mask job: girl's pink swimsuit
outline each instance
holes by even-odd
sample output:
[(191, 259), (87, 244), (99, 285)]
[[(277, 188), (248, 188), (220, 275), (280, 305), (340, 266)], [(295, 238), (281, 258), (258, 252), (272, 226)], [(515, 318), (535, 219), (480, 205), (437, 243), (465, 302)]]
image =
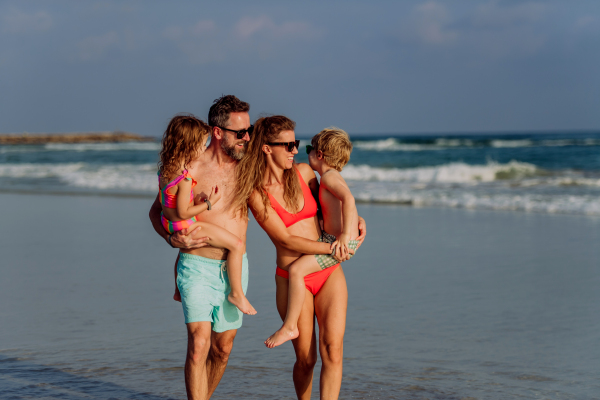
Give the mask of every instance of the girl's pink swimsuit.
[[(278, 202), (271, 194), (267, 192), (270, 201), (272, 206), (284, 223), (286, 228), (302, 220), (314, 217), (317, 213), (317, 204), (308, 186), (303, 179), (299, 171), (296, 169), (301, 185), (304, 201), (304, 205), (302, 210), (295, 214), (290, 213), (282, 206)], [(318, 293), (327, 280), (330, 275), (340, 266), (339, 262), (337, 265), (331, 267), (305, 276), (305, 286), (314, 296)], [(285, 279), (289, 279), (289, 272), (277, 266), (275, 274)]]
[[(174, 195), (168, 192), (170, 188), (177, 185), (182, 179), (192, 180), (192, 189), (197, 183), (189, 174), (187, 170), (184, 170), (183, 173), (171, 181), (162, 189), (160, 189), (160, 174), (159, 177), (159, 190), (160, 202), (164, 207), (171, 208), (177, 208), (177, 195)], [(189, 219), (180, 221), (170, 221), (164, 217), (163, 213), (161, 211), (161, 222), (164, 228), (171, 234), (175, 233), (177, 231), (187, 228), (197, 221), (195, 216)], [(192, 190), (190, 193), (190, 202), (193, 202), (194, 195)]]

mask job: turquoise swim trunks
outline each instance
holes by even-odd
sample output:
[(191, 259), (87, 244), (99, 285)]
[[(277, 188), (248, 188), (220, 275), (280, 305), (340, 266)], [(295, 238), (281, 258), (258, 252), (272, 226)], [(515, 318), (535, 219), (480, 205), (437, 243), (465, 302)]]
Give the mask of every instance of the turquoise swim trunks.
[[(212, 331), (221, 332), (234, 329), (239, 329), (242, 325), (243, 313), (235, 306), (228, 301), (227, 297), (231, 290), (228, 277), (226, 260), (216, 260), (180, 252), (177, 268), (177, 283), (181, 296), (184, 315), (186, 324), (191, 322), (210, 321), (212, 325)], [(246, 293), (248, 282), (248, 262), (246, 254), (244, 254), (242, 268), (242, 285), (244, 293)]]

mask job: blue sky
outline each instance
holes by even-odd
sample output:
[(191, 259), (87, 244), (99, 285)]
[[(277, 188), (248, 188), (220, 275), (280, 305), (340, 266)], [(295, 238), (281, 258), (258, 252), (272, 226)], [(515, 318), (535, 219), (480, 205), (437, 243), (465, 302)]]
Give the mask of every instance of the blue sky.
[(192, 112), (205, 120), (211, 102), (222, 94), (233, 94), (250, 103), (252, 119), (263, 113), (284, 114), (297, 121), (297, 133), (310, 134), (333, 124), (355, 134), (383, 133), (458, 132), (600, 129), (600, 1), (457, 1), (309, 1), (169, 2), (147, 1), (2, 1), (0, 9), (0, 132), (65, 132), (121, 129), (147, 135), (160, 135), (170, 117), (178, 112)]

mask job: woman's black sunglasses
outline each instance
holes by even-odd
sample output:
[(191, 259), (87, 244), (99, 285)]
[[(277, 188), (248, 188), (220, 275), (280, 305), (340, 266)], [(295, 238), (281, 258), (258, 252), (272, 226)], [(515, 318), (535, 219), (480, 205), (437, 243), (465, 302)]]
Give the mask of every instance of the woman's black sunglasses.
[(293, 152), (294, 148), (298, 149), (299, 147), (300, 140), (294, 140), (296, 141), (288, 142), (267, 142), (268, 145), (275, 146), (287, 146), (286, 149), (289, 152)]
[(217, 127), (223, 130), (229, 131), (235, 133), (237, 139), (242, 139), (246, 134), (247, 132), (250, 137), (252, 135), (254, 128), (252, 124), (249, 128), (241, 130), (234, 130), (218, 126)]

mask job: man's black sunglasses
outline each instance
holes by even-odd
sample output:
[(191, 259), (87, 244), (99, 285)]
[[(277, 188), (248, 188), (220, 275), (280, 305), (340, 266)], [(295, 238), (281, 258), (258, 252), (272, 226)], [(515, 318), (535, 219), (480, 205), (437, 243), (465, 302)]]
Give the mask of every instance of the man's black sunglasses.
[(223, 130), (229, 131), (235, 133), (237, 139), (242, 139), (246, 134), (247, 132), (250, 137), (252, 135), (254, 128), (252, 124), (249, 128), (241, 130), (234, 130), (218, 126), (217, 127)]
[(296, 141), (288, 142), (267, 142), (268, 145), (275, 146), (287, 146), (286, 149), (289, 152), (293, 152), (294, 148), (298, 149), (299, 147), (300, 140), (294, 140)]

